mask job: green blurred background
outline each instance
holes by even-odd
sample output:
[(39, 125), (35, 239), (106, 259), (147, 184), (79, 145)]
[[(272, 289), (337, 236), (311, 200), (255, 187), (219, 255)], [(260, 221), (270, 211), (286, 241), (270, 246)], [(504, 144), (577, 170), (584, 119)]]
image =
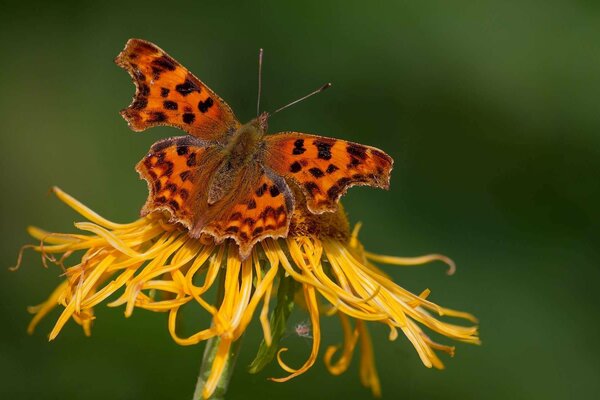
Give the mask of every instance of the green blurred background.
[[(263, 105), (268, 111), (331, 80), (334, 88), (271, 119), (271, 132), (291, 129), (353, 140), (385, 149), (396, 161), (390, 192), (361, 188), (352, 189), (344, 201), (352, 221), (363, 221), (362, 240), (370, 251), (407, 256), (443, 251), (458, 263), (457, 275), (447, 278), (442, 264), (412, 269), (386, 269), (398, 283), (415, 292), (430, 287), (433, 300), (445, 306), (469, 311), (480, 317), (483, 347), (459, 344), (455, 359), (444, 358), (446, 371), (425, 369), (405, 337), (388, 343), (386, 328), (377, 326), (372, 329), (384, 399), (536, 399), (597, 398), (600, 392), (598, 300), (595, 291), (599, 281), (600, 161), (600, 3), (589, 1), (411, 1), (381, 2), (329, 1), (276, 2), (148, 1), (130, 2), (0, 2), (0, 96), (2, 196), (1, 255), (4, 266), (13, 265), (20, 246), (29, 241), (24, 228), (31, 223), (56, 231), (69, 231), (78, 216), (46, 193), (56, 184), (113, 221), (134, 220), (147, 194), (133, 167), (155, 140), (181, 133), (168, 127), (133, 134), (117, 111), (129, 104), (134, 89), (127, 74), (111, 62), (130, 36), (153, 40), (194, 72), (229, 103), (243, 122), (255, 113), (257, 50), (265, 48)], [(87, 339), (72, 321), (54, 342), (45, 341), (58, 313), (44, 320), (33, 337), (26, 334), (27, 306), (42, 301), (59, 281), (59, 269), (43, 270), (37, 255), (27, 254), (21, 271), (0, 273), (0, 397), (6, 399), (190, 399), (204, 346), (178, 347), (167, 334), (166, 315), (137, 310), (131, 319), (123, 319), (123, 309), (98, 308), (92, 337)], [(325, 398), (369, 399), (371, 395), (359, 384), (356, 363), (342, 377), (329, 376), (321, 361), (306, 374), (284, 385), (266, 381), (266, 377), (284, 375), (276, 366), (256, 376), (244, 371), (256, 350), (260, 330), (254, 325), (244, 344), (227, 399), (272, 398), (300, 399)], [(337, 319), (325, 320), (325, 345), (341, 340)], [(295, 348), (293, 362), (300, 363), (310, 347), (291, 336), (286, 344)], [(199, 322), (189, 315), (191, 327)]]

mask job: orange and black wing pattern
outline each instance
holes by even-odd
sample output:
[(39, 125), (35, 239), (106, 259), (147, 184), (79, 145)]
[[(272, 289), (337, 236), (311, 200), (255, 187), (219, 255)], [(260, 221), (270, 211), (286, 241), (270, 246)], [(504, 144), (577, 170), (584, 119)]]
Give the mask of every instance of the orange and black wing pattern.
[(346, 192), (348, 188), (357, 185), (364, 185), (388, 189), (391, 171), (393, 166), (393, 159), (383, 151), (372, 147), (346, 141), (295, 132), (286, 132), (265, 137), (267, 148), (266, 165), (285, 178), (291, 180), (301, 188), (305, 194), (309, 211), (316, 214), (336, 210), (339, 198)]
[(179, 63), (156, 45), (140, 39), (130, 39), (121, 53), (116, 57), (115, 62), (130, 74), (136, 87), (136, 92), (131, 105), (120, 112), (134, 131), (141, 131), (157, 125), (167, 125), (177, 127), (192, 135), (205, 140), (218, 140), (237, 128), (239, 124), (231, 109), (223, 100)]
[[(253, 246), (266, 237), (279, 238), (287, 236), (290, 222), (294, 209), (294, 199), (289, 187), (283, 178), (267, 168), (259, 167), (257, 171), (249, 171), (248, 176), (243, 178), (240, 182), (253, 182), (248, 186), (241, 188), (240, 196), (236, 196), (233, 202), (223, 201), (227, 206), (204, 227), (203, 231), (211, 234), (217, 238), (233, 238), (239, 246), (240, 254), (243, 260), (249, 255)], [(220, 207), (219, 202), (210, 207)]]
[(149, 195), (145, 205), (142, 210), (142, 216), (158, 210), (168, 211), (172, 217), (170, 221), (181, 223), (191, 230), (196, 222), (199, 209), (199, 199), (206, 190), (206, 185), (212, 172), (216, 167), (215, 156), (218, 150), (208, 145), (208, 143), (191, 136), (182, 136), (162, 140), (155, 143), (145, 157), (137, 164), (136, 169), (148, 183)]
[(294, 208), (294, 200), (289, 187), (284, 179), (269, 169), (257, 164), (246, 169), (236, 176), (236, 189), (212, 205), (208, 203), (208, 189), (223, 158), (219, 147), (191, 136), (183, 136), (162, 140), (154, 144), (147, 155), (138, 164), (136, 168), (149, 187), (149, 195), (141, 215), (161, 210), (169, 213), (172, 223), (181, 223), (188, 229), (191, 236), (196, 238), (204, 234), (212, 235), (219, 242), (230, 237), (238, 244), (241, 257), (245, 259), (249, 255), (254, 244), (266, 237), (278, 238), (287, 236), (289, 225)]

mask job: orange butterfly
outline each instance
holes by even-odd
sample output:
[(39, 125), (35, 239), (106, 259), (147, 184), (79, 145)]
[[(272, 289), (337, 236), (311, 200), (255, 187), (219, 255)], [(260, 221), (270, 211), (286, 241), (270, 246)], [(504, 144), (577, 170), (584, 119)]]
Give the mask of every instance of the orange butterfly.
[(350, 186), (367, 185), (388, 189), (393, 159), (382, 151), (375, 148), (345, 141), (297, 132), (286, 132), (266, 136), (268, 112), (243, 125), (237, 120), (229, 106), (217, 95), (174, 59), (154, 44), (138, 39), (130, 39), (114, 61), (121, 67), (127, 70), (136, 86), (136, 93), (130, 106), (120, 112), (132, 129), (138, 132), (157, 125), (176, 126), (189, 134), (157, 141), (136, 168), (149, 187), (149, 196), (142, 210), (142, 216), (157, 210), (165, 210), (171, 214), (171, 222), (184, 224), (193, 238), (209, 233), (218, 242), (230, 237), (238, 244), (240, 256), (244, 259), (249, 255), (254, 244), (267, 237), (282, 238), (287, 236), (291, 218), (294, 211), (296, 194), (304, 193), (308, 210), (314, 214), (335, 211), (339, 199)]

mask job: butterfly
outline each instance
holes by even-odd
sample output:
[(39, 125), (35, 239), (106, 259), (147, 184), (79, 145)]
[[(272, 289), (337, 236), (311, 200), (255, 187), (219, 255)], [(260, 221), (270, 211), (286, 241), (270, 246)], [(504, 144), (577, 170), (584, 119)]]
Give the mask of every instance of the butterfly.
[(197, 238), (204, 234), (211, 235), (218, 244), (229, 237), (237, 243), (240, 257), (245, 260), (256, 243), (268, 237), (283, 238), (288, 235), (291, 218), (300, 199), (310, 213), (317, 214), (336, 211), (339, 198), (353, 185), (365, 185), (388, 189), (393, 159), (380, 149), (346, 141), (298, 132), (284, 132), (266, 135), (269, 113), (263, 113), (246, 124), (240, 123), (227, 103), (173, 58), (153, 43), (138, 39), (130, 39), (114, 61), (131, 75), (136, 90), (132, 103), (120, 112), (133, 131), (142, 131), (153, 126), (166, 125), (182, 129), (188, 135), (158, 140), (135, 168), (148, 185), (149, 195), (141, 213), (145, 215), (157, 211), (166, 211), (171, 218), (170, 222), (179, 223), (187, 228), (191, 237)]

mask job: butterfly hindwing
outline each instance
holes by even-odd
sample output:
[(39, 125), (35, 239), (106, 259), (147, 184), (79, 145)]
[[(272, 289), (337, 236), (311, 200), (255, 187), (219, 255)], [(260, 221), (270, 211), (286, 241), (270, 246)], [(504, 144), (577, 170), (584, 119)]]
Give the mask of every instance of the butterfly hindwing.
[(279, 238), (287, 236), (291, 217), (294, 210), (294, 199), (289, 187), (283, 178), (279, 176), (268, 168), (257, 165), (249, 169), (241, 182), (252, 182), (248, 185), (238, 187), (239, 192), (234, 201), (230, 203), (226, 198), (210, 207), (223, 207), (224, 211), (217, 216), (203, 228), (204, 232), (209, 233), (218, 238), (230, 237), (234, 239), (239, 246), (241, 257), (246, 259), (255, 243), (267, 237)]
[(392, 158), (384, 152), (372, 147), (346, 141), (295, 132), (286, 132), (265, 137), (267, 144), (266, 164), (275, 171), (286, 178), (290, 179), (300, 187), (306, 196), (308, 209), (313, 213), (319, 213), (336, 210), (339, 199), (349, 187), (356, 185), (365, 185), (387, 189), (393, 164)]
[(147, 155), (137, 164), (137, 169), (143, 179), (148, 182), (149, 197), (142, 211), (143, 216), (155, 211), (166, 211), (170, 214), (172, 222), (179, 222), (189, 229), (190, 235), (197, 238), (204, 234), (210, 234), (218, 242), (231, 237), (239, 246), (240, 255), (245, 258), (249, 255), (254, 244), (266, 237), (278, 238), (287, 236), (291, 216), (294, 210), (294, 199), (289, 187), (283, 178), (269, 169), (258, 164), (253, 164), (236, 173), (235, 178), (237, 183), (235, 189), (214, 204), (209, 204), (208, 197), (211, 185), (219, 185), (219, 166), (223, 160), (222, 148), (191, 136), (183, 136), (162, 140), (154, 144)]
[(149, 195), (146, 203), (142, 210), (142, 216), (157, 210), (167, 211), (171, 214), (173, 222), (180, 222), (189, 229), (193, 227), (196, 221), (199, 210), (199, 199), (206, 190), (206, 183), (215, 167), (215, 160), (218, 155), (218, 149), (212, 147), (206, 142), (191, 136), (182, 136), (162, 140), (155, 143), (145, 157), (137, 164), (136, 169), (148, 183)]
[(240, 126), (231, 109), (223, 100), (178, 62), (157, 46), (149, 42), (138, 39), (130, 39), (123, 50), (114, 61), (128, 71), (136, 86), (136, 93), (130, 106), (120, 112), (134, 131), (141, 131), (153, 126), (162, 125), (175, 126), (194, 136), (207, 140), (217, 140), (222, 138), (228, 133)]

